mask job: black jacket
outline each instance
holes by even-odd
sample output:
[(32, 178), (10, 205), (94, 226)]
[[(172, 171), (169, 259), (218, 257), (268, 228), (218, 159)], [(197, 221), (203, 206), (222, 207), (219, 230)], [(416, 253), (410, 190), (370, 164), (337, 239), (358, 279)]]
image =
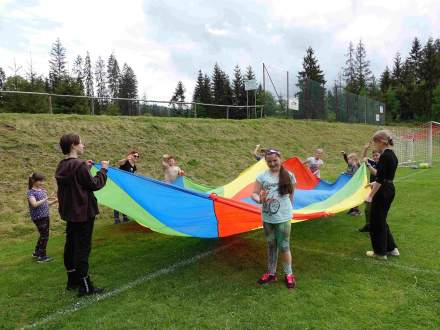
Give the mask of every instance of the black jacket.
[(93, 192), (99, 190), (105, 186), (107, 178), (107, 169), (100, 169), (93, 178), (85, 161), (75, 158), (67, 158), (59, 162), (55, 175), (58, 187), (59, 214), (63, 220), (73, 222), (85, 222), (95, 217), (99, 212), (96, 199)]

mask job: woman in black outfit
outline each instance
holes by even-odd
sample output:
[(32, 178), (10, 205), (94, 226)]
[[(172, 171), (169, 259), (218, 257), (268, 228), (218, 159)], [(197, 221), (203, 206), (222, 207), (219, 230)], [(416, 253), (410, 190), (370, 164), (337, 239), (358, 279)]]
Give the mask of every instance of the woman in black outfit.
[(399, 252), (396, 245), (386, 220), (388, 212), (395, 196), (395, 189), (393, 181), (398, 164), (398, 160), (392, 149), (393, 141), (390, 135), (387, 131), (382, 130), (377, 132), (373, 135), (373, 142), (377, 150), (381, 152), (377, 168), (376, 181), (371, 183), (372, 189), (365, 202), (371, 202), (371, 225), (370, 234), (373, 250), (365, 252), (367, 256), (383, 260), (387, 260), (387, 255), (395, 256), (399, 256)]

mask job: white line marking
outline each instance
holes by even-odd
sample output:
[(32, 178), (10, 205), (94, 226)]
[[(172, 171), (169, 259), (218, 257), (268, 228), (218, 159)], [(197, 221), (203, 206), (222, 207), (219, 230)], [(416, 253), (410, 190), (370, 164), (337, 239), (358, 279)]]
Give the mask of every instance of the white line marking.
[(23, 326), (21, 329), (35, 328), (62, 316), (68, 315), (85, 308), (95, 303), (109, 298), (122, 293), (135, 287), (158, 277), (162, 275), (166, 275), (174, 272), (178, 269), (194, 263), (203, 258), (213, 255), (230, 247), (239, 242), (239, 240), (235, 240), (225, 245), (212, 250), (207, 251), (184, 260), (167, 267), (154, 272), (145, 274), (137, 279), (109, 292), (99, 295), (82, 298), (75, 303), (69, 306), (67, 306), (47, 316), (36, 321), (29, 325)]
[[(382, 265), (385, 267), (392, 267), (401, 269), (406, 271), (419, 273), (423, 273), (435, 275), (440, 275), (440, 271), (435, 270), (431, 269), (420, 268), (412, 266), (391, 262), (382, 261), (373, 259), (366, 256), (364, 257), (354, 257), (346, 255), (341, 253), (325, 251), (313, 249), (304, 248), (300, 247), (293, 247), (292, 250), (297, 250), (301, 251), (308, 252), (315, 254), (330, 256), (353, 261), (369, 262), (373, 262), (377, 265)], [(389, 257), (392, 258), (401, 258), (399, 257)]]

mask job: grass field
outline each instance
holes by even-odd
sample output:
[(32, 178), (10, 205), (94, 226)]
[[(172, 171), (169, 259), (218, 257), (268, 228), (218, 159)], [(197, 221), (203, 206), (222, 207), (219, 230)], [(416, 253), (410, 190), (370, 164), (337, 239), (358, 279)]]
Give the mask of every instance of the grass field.
[(291, 242), (298, 288), (291, 292), (281, 282), (265, 287), (256, 286), (255, 281), (265, 269), (266, 244), (261, 230), (221, 240), (209, 240), (164, 236), (145, 229), (132, 222), (116, 226), (112, 225), (110, 210), (104, 209), (96, 224), (91, 262), (91, 274), (96, 282), (107, 289), (108, 295), (81, 299), (64, 290), (65, 278), (62, 261), (63, 225), (52, 211), (54, 222), (47, 252), (56, 259), (49, 264), (36, 264), (31, 258), (36, 236), (35, 230), (26, 218), (25, 183), (28, 172), (35, 168), (51, 175), (59, 155), (55, 143), (62, 132), (74, 130), (85, 136), (88, 149), (87, 158), (118, 158), (130, 145), (141, 149), (141, 173), (159, 177), (158, 157), (165, 152), (177, 153), (183, 166), (196, 180), (217, 185), (226, 182), (252, 163), (248, 152), (257, 141), (281, 148), (287, 154), (305, 156), (309, 150), (322, 145), (326, 150), (327, 165), (323, 173), (323, 178), (333, 178), (345, 168), (338, 155), (339, 149), (358, 150), (374, 129), (370, 126), (282, 120), (232, 122), (207, 120), (195, 120), (110, 118), (32, 116), (0, 115), (0, 148), (3, 166), (1, 179), (0, 244), (0, 328), (31, 327), (49, 329), (190, 328), (219, 328), (354, 329), (438, 329), (440, 325), (440, 278), (439, 205), (438, 201), (440, 168), (424, 170), (399, 169), (396, 182), (397, 196), (391, 211), (389, 222), (402, 255), (384, 262), (367, 259), (363, 254), (370, 246), (368, 236), (357, 231), (364, 221), (362, 217), (353, 218), (342, 214), (332, 218), (314, 220), (293, 225)]

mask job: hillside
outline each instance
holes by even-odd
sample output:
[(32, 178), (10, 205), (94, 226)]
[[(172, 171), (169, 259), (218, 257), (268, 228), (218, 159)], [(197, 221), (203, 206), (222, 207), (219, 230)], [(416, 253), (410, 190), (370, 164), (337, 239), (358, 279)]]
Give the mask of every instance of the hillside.
[[(76, 132), (81, 135), (86, 146), (84, 158), (97, 160), (108, 159), (114, 164), (131, 148), (139, 150), (141, 156), (138, 166), (140, 174), (161, 178), (160, 157), (165, 153), (173, 154), (189, 176), (198, 182), (220, 185), (229, 181), (254, 162), (250, 152), (256, 144), (278, 148), (288, 157), (296, 155), (302, 158), (312, 154), (315, 148), (322, 147), (325, 151), (324, 159), (326, 164), (322, 171), (322, 178), (331, 179), (346, 168), (340, 156), (340, 150), (360, 152), (363, 146), (377, 127), (372, 126), (312, 121), (266, 119), (262, 120), (235, 121), (198, 119), (135, 117), (123, 117), (59, 115), (0, 114), (0, 153), (2, 168), (0, 191), (0, 237), (14, 238), (35, 232), (27, 216), (27, 204), (25, 195), (28, 176), (34, 171), (43, 172), (47, 178), (49, 191), (54, 191), (55, 184), (53, 174), (58, 161), (62, 156), (58, 146), (59, 137), (64, 133)], [(52, 209), (53, 228), (54, 233), (62, 231), (56, 210)], [(110, 215), (109, 210), (103, 210), (104, 217)]]

